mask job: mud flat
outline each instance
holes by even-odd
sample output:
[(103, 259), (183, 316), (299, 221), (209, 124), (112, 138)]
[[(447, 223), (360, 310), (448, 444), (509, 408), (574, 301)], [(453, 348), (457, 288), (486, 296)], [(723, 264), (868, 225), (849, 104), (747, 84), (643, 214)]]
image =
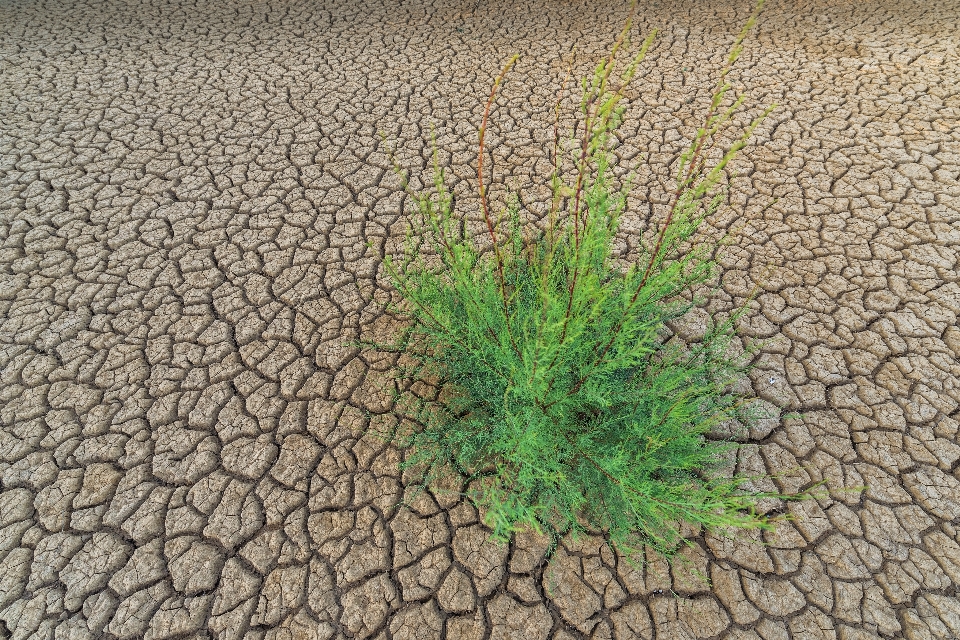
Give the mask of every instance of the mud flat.
[[(504, 548), (489, 542), (472, 507), (449, 495), (423, 496), (409, 510), (396, 507), (408, 490), (394, 451), (369, 434), (370, 421), (390, 420), (383, 360), (342, 345), (344, 340), (389, 327), (378, 267), (402, 225), (405, 206), (379, 134), (395, 142), (406, 167), (427, 168), (433, 130), (452, 181), (467, 194), (482, 100), (501, 63), (514, 51), (523, 56), (502, 97), (490, 135), (497, 174), (535, 203), (555, 91), (574, 43), (580, 70), (607, 48), (624, 15), (620, 2), (232, 2), (0, 2), (0, 13), (0, 621), (0, 638), (71, 638), (681, 639), (948, 638), (960, 636), (960, 497), (958, 429), (960, 394), (960, 182), (960, 6), (955, 2), (777, 2), (768, 7), (732, 81), (752, 92), (748, 104), (780, 103), (739, 163), (729, 208), (713, 224), (739, 227), (724, 261), (722, 308), (763, 287), (740, 333), (766, 340), (752, 382), (755, 394), (803, 417), (759, 425), (739, 462), (741, 471), (774, 473), (787, 492), (824, 479), (830, 497), (791, 506), (797, 518), (757, 544), (697, 536), (688, 560), (712, 585), (653, 562), (638, 573), (597, 540), (568, 541), (545, 563), (542, 541), (523, 536)], [(618, 153), (624, 161), (647, 161), (631, 211), (638, 222), (662, 202), (670, 164), (702, 111), (717, 71), (749, 4), (649, 2), (642, 7), (636, 32), (662, 31), (631, 104)]]

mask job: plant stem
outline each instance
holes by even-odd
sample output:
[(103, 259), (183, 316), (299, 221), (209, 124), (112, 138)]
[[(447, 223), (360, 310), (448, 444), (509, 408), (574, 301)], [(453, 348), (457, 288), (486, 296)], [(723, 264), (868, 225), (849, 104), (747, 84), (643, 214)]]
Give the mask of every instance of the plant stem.
[(490, 113), (498, 88), (519, 57), (516, 53), (506, 64), (496, 78), (486, 103), (479, 133), (478, 160), (477, 167), (478, 183), (481, 205), (485, 222), (492, 241), (497, 267), (500, 291), (503, 305), (504, 323), (509, 340), (516, 354), (520, 356), (520, 351), (513, 336), (511, 327), (507, 296), (505, 287), (504, 264), (495, 232), (493, 221), (489, 211), (486, 187), (483, 180), (483, 166), (485, 137)]

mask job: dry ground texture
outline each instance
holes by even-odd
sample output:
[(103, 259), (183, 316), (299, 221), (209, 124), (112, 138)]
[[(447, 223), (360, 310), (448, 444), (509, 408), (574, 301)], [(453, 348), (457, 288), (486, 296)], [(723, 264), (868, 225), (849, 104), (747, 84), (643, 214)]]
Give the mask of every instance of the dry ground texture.
[[(399, 145), (401, 162), (419, 172), (427, 166), (431, 126), (458, 192), (468, 194), (482, 101), (499, 66), (514, 51), (523, 56), (501, 99), (490, 135), (496, 173), (533, 202), (541, 193), (529, 176), (543, 172), (553, 97), (574, 44), (580, 70), (608, 47), (625, 14), (623, 3), (548, 0), (382, 1), (280, 0), (0, 2), (0, 633), (15, 638), (71, 638), (682, 639), (947, 638), (960, 637), (960, 356), (958, 252), (960, 245), (960, 6), (955, 2), (778, 2), (769, 6), (732, 80), (752, 91), (750, 104), (781, 103), (740, 161), (730, 208), (714, 224), (741, 226), (725, 259), (720, 311), (742, 300), (758, 281), (762, 288), (741, 334), (766, 340), (752, 383), (755, 394), (803, 417), (768, 421), (754, 429), (739, 468), (780, 474), (780, 490), (791, 491), (823, 479), (831, 496), (791, 506), (797, 520), (759, 541), (728, 542), (696, 533), (687, 569), (670, 571), (657, 561), (636, 572), (596, 539), (567, 542), (546, 562), (541, 540), (522, 536), (505, 548), (489, 542), (473, 508), (446, 492), (397, 508), (411, 482), (397, 471), (398, 453), (369, 435), (369, 425), (390, 419), (383, 358), (344, 346), (344, 340), (388, 328), (380, 260), (403, 225), (405, 206), (378, 132)], [(661, 206), (667, 178), (749, 3), (642, 1), (636, 34), (663, 29), (632, 98), (618, 157), (653, 166), (641, 173), (631, 210), (636, 224)], [(691, 565), (711, 578), (711, 585), (688, 577)]]

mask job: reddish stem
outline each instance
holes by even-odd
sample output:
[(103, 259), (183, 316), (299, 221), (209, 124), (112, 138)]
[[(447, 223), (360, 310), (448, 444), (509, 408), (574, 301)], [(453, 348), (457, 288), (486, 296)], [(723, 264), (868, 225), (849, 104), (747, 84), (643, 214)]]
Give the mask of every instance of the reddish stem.
[(479, 135), (479, 142), (477, 171), (481, 205), (485, 222), (492, 241), (497, 263), (501, 294), (503, 298), (505, 315), (507, 311), (507, 302), (505, 289), (504, 266), (498, 243), (492, 218), (489, 209), (483, 175), (483, 168), (485, 137), (490, 113), (497, 91), (505, 76), (519, 57), (515, 55), (510, 59), (496, 79), (486, 103)]
[(505, 286), (504, 263), (498, 243), (492, 218), (490, 214), (485, 185), (483, 179), (483, 166), (485, 135), (491, 109), (498, 89), (503, 80), (518, 58), (515, 54), (507, 63), (495, 80), (486, 104), (479, 134), (479, 142), (477, 171), (481, 205), (485, 222), (492, 241), (497, 267), (500, 291), (502, 300), (506, 332), (513, 348), (518, 357), (522, 356), (511, 331), (507, 296)]

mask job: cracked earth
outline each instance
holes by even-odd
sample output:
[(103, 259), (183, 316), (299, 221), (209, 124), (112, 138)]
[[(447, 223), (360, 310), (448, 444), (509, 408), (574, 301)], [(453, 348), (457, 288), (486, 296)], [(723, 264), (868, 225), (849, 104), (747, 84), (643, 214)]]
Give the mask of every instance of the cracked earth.
[[(674, 639), (786, 640), (899, 638), (941, 640), (960, 636), (960, 328), (960, 183), (960, 7), (954, 2), (778, 2), (768, 7), (731, 80), (749, 91), (748, 105), (780, 104), (739, 160), (728, 207), (712, 224), (735, 231), (713, 310), (721, 314), (761, 287), (739, 333), (763, 341), (750, 393), (799, 417), (768, 420), (752, 429), (737, 468), (778, 475), (767, 487), (791, 492), (824, 480), (824, 496), (786, 508), (797, 518), (770, 534), (732, 541), (690, 530), (689, 563), (671, 569), (655, 559), (636, 571), (597, 538), (567, 540), (546, 560), (544, 540), (522, 535), (504, 547), (489, 541), (474, 509), (448, 490), (412, 495), (412, 480), (397, 470), (401, 454), (371, 434), (393, 419), (385, 375), (393, 361), (344, 344), (391, 328), (381, 258), (394, 249), (411, 203), (401, 195), (380, 131), (415, 177), (428, 174), (432, 134), (451, 183), (469, 210), (477, 126), (492, 77), (512, 52), (523, 56), (500, 98), (489, 135), (495, 173), (536, 209), (555, 93), (574, 45), (578, 72), (607, 49), (625, 14), (619, 2), (357, 2), (260, 0), (0, 2), (0, 621), (0, 638), (81, 638)], [(625, 234), (663, 208), (671, 166), (703, 111), (724, 55), (751, 6), (738, 2), (642, 2), (635, 34), (662, 31), (634, 89), (616, 153), (623, 162), (642, 163)]]

